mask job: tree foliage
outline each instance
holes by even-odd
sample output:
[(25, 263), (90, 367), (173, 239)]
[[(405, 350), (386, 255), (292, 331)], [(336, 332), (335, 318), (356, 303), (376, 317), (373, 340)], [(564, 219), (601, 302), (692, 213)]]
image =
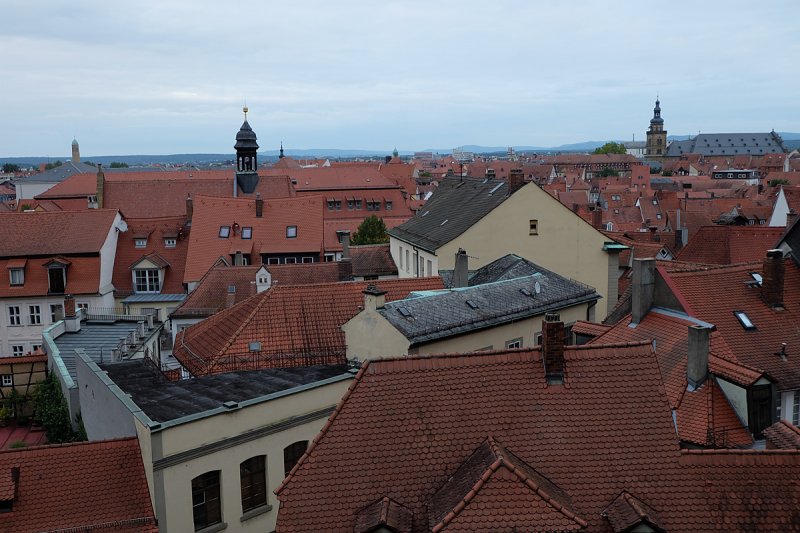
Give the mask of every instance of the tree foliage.
[(771, 179), (773, 180), (769, 180), (768, 185), (771, 187), (776, 187), (780, 185), (789, 185), (789, 181), (785, 179)]
[(596, 154), (627, 154), (626, 150), (623, 144), (611, 141), (606, 143), (602, 146), (596, 149), (593, 153)]
[(599, 174), (602, 177), (619, 176), (619, 175), (618, 171), (610, 167), (604, 167)]
[(9, 163), (5, 163), (2, 167), (3, 173), (11, 173), (18, 172), (21, 170), (19, 166), (15, 164)]
[(64, 163), (60, 160), (56, 160), (55, 162), (51, 163), (47, 163), (45, 166), (45, 170), (50, 170), (60, 166)]
[(129, 168), (129, 164), (122, 162), (117, 162), (115, 161), (110, 163), (110, 168)]
[(34, 398), (36, 417), (42, 424), (45, 430), (48, 441), (53, 443), (76, 442), (83, 436), (73, 430), (70, 419), (68, 406), (63, 394), (59, 383), (52, 371), (44, 381), (38, 384)]
[(365, 218), (360, 225), (356, 233), (352, 235), (351, 243), (355, 245), (362, 245), (387, 243), (389, 239), (386, 226), (382, 219), (374, 215)]

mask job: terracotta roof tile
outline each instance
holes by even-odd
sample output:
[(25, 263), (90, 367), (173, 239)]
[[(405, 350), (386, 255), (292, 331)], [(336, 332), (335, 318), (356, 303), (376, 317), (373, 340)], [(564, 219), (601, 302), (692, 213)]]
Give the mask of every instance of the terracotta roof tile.
[[(24, 285), (10, 285), (10, 277), (8, 273), (8, 260), (0, 259), (0, 297), (15, 297), (44, 296), (48, 294), (49, 289), (48, 268), (44, 266), (55, 259), (65, 260), (63, 256), (54, 256), (50, 257), (39, 257), (27, 261), (24, 270)], [(92, 257), (75, 257), (69, 256), (66, 272), (67, 281), (64, 294), (78, 295), (83, 294), (96, 294), (99, 290), (101, 263), (100, 255)]]
[(626, 491), (622, 491), (612, 504), (602, 512), (608, 519), (615, 533), (621, 533), (631, 531), (635, 526), (642, 525), (646, 525), (654, 528), (660, 532), (665, 531), (662, 523), (656, 510), (649, 506)]
[[(346, 350), (344, 335), (340, 327), (358, 313), (364, 301), (363, 292), (371, 282), (346, 282), (295, 286), (275, 286), (184, 330), (176, 339), (173, 355), (195, 375), (259, 368), (312, 365), (344, 362)], [(413, 290), (430, 290), (444, 288), (439, 277), (385, 280), (378, 282), (379, 288), (387, 291), (386, 300), (391, 301), (404, 298)], [(254, 341), (261, 344), (256, 354), (249, 348)]]
[(768, 448), (791, 449), (800, 449), (800, 429), (784, 419), (763, 430)]
[(389, 244), (384, 244), (353, 246), (350, 247), (350, 252), (352, 264), (352, 271), (354, 276), (378, 276), (397, 275), (398, 269), (391, 256)]
[(362, 509), (356, 515), (356, 520), (354, 529), (354, 533), (370, 533), (375, 531), (383, 526), (391, 531), (402, 533), (410, 532), (413, 522), (413, 516), (409, 509), (387, 497), (383, 497)]
[(677, 253), (677, 260), (708, 264), (727, 265), (761, 260), (781, 236), (785, 228), (780, 227), (738, 226), (702, 226), (690, 239), (686, 246)]
[(0, 213), (0, 225), (5, 235), (12, 235), (15, 237), (0, 239), (0, 257), (23, 257), (98, 253), (106, 240), (118, 213), (110, 208), (101, 210), (45, 212)]
[(20, 469), (12, 511), (1, 516), (0, 523), (4, 530), (19, 533), (73, 529), (82, 531), (111, 529), (115, 531), (158, 532), (137, 439), (129, 439), (37, 447), (0, 451), (0, 493), (6, 496), (13, 492), (12, 468)]

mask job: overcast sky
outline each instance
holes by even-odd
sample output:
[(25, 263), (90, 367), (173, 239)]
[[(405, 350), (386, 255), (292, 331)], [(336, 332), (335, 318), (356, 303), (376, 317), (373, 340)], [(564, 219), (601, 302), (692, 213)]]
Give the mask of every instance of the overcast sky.
[(3, 33), (0, 37), (0, 156), (68, 156), (73, 135), (80, 141), (82, 156), (105, 155), (231, 152), (245, 99), (262, 150), (276, 149), (282, 139), (286, 148), (354, 148), (392, 151), (455, 147), (466, 144), (551, 146), (589, 140), (644, 139), (656, 95), (660, 94), (665, 125), (670, 134), (747, 131), (800, 131), (800, 38), (796, 0), (772, 1), (489, 1), (219, 1), (2, 0)]

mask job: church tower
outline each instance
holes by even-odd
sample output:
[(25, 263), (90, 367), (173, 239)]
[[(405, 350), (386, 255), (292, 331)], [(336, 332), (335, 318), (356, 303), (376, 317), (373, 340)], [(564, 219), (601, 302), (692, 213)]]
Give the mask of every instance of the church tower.
[(666, 153), (667, 145), (667, 132), (664, 128), (664, 121), (661, 115), (660, 103), (657, 97), (655, 104), (653, 119), (651, 119), (649, 128), (646, 134), (646, 150), (645, 154), (647, 159), (661, 161)]
[(248, 107), (243, 108), (245, 119), (236, 136), (236, 142), (234, 147), (236, 151), (237, 163), (236, 181), (244, 194), (251, 194), (254, 192), (259, 180), (257, 172), (257, 150), (259, 146), (257, 143), (257, 136), (250, 126), (247, 120)]
[(72, 163), (80, 163), (80, 156), (79, 145), (76, 139), (74, 138), (71, 145), (72, 153), (71, 159)]

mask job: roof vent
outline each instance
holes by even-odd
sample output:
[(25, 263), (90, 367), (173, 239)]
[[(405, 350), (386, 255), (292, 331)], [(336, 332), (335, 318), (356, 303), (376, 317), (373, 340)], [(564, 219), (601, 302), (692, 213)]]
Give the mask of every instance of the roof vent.
[(239, 403), (237, 402), (231, 401), (227, 401), (222, 404), (224, 408), (230, 410), (234, 410), (239, 408)]
[(441, 226), (445, 225), (448, 221), (450, 219), (446, 219), (439, 225)]
[(523, 288), (520, 289), (520, 292), (524, 295), (530, 297), (534, 296), (533, 295), (528, 289), (523, 287)]
[(400, 307), (399, 306), (398, 311), (402, 316), (407, 318), (412, 316), (412, 314), (408, 308), (404, 307)]
[(470, 308), (475, 309), (479, 309), (479, 307), (478, 303), (473, 300), (469, 300), (469, 299), (465, 302)]

